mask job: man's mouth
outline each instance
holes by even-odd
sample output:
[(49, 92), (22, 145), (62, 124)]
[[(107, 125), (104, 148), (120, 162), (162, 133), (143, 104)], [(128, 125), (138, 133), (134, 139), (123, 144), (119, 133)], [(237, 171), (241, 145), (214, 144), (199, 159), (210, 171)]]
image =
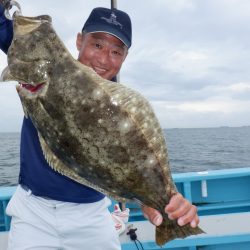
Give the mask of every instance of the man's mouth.
[(107, 72), (107, 69), (102, 68), (98, 67), (93, 67), (94, 71), (98, 74), (101, 75)]
[(34, 85), (26, 83), (20, 83), (20, 85), (21, 87), (26, 89), (31, 92), (34, 93), (41, 89), (45, 83), (41, 83), (34, 86)]

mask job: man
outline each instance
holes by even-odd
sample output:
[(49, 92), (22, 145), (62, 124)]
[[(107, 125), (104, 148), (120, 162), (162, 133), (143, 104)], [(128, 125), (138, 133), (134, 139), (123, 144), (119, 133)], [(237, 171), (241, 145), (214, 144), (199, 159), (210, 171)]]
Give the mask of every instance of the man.
[[(12, 218), (9, 239), (9, 249), (13, 250), (32, 249), (90, 249), (115, 250), (120, 249), (119, 239), (117, 234), (108, 209), (110, 202), (104, 195), (92, 189), (77, 183), (68, 178), (57, 173), (50, 168), (43, 156), (39, 142), (37, 132), (30, 119), (24, 118), (21, 135), (20, 168), (19, 185), (7, 208), (7, 212)], [(82, 30), (77, 36), (76, 45), (79, 52), (78, 61), (94, 69), (103, 78), (111, 80), (117, 75), (128, 53), (131, 43), (132, 32), (130, 18), (126, 13), (115, 9), (95, 8), (91, 13)], [(199, 222), (195, 206), (192, 205), (179, 194), (173, 196), (166, 208), (169, 218), (176, 219), (180, 225), (190, 223), (194, 228)], [(6, 53), (12, 39), (12, 23), (3, 17), (3, 7), (0, 11), (0, 47)], [(152, 208), (144, 207), (143, 210), (145, 215), (153, 224), (158, 225), (162, 222), (161, 214)]]

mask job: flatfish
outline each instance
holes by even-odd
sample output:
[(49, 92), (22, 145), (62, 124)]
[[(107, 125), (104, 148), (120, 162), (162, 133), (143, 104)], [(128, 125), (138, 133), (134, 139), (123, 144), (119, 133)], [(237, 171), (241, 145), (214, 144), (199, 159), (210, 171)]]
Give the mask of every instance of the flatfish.
[(56, 171), (78, 182), (93, 188), (119, 201), (126, 202), (136, 200), (148, 206), (159, 210), (163, 215), (163, 223), (156, 228), (156, 243), (160, 246), (175, 238), (182, 238), (204, 232), (199, 228), (192, 228), (189, 224), (181, 227), (175, 221), (169, 220), (164, 211), (165, 206), (177, 191), (171, 176), (166, 144), (163, 132), (149, 102), (139, 93), (124, 85), (106, 80), (97, 75), (92, 69), (80, 63), (72, 57), (53, 29), (51, 17), (46, 15), (35, 17), (27, 17), (19, 15), (14, 15), (14, 38), (8, 52), (8, 67), (2, 72), (2, 81), (15, 80), (20, 83), (17, 88), (26, 116), (29, 116), (37, 129), (43, 152), (50, 166)]

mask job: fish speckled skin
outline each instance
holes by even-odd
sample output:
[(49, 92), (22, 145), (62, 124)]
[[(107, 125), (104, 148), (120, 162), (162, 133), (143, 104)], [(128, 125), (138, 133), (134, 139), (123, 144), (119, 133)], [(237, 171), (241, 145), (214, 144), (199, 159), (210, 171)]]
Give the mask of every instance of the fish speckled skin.
[(45, 157), (52, 168), (61, 173), (81, 183), (94, 188), (120, 201), (129, 201), (136, 199), (144, 204), (160, 211), (164, 217), (162, 225), (156, 228), (156, 241), (160, 246), (172, 239), (179, 237), (183, 238), (190, 235), (202, 233), (201, 228), (193, 228), (188, 225), (181, 227), (174, 221), (169, 220), (164, 212), (164, 208), (173, 194), (177, 192), (170, 173), (166, 145), (163, 132), (148, 101), (138, 93), (124, 85), (107, 81), (100, 77), (91, 69), (83, 65), (72, 57), (56, 34), (51, 24), (51, 18), (47, 16), (32, 17), (14, 16), (14, 38), (8, 53), (8, 66), (2, 76), (4, 81), (15, 80), (37, 86), (36, 90), (32, 92), (20, 86), (17, 87), (22, 104), (26, 115), (30, 117), (38, 131), (41, 144)]

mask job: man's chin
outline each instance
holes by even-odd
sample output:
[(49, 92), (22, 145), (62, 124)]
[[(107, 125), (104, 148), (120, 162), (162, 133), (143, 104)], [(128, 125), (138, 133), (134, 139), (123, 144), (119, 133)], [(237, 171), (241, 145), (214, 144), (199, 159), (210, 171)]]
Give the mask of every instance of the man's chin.
[(113, 78), (108, 75), (108, 74), (95, 72), (99, 75), (99, 76), (107, 80), (111, 80)]

